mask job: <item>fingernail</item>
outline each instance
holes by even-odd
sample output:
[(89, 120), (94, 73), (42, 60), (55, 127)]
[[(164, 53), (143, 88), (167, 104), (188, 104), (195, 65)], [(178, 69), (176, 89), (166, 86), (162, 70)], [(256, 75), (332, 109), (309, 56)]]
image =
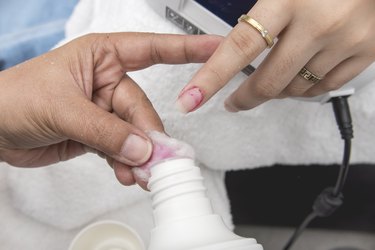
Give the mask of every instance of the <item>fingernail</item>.
[(125, 141), (122, 148), (121, 152), (121, 156), (122, 156), (128, 160), (136, 164), (141, 164), (147, 161), (150, 157), (152, 150), (152, 143), (143, 138), (139, 136), (134, 134), (130, 134)]
[(197, 108), (202, 101), (203, 99), (203, 95), (201, 91), (198, 87), (194, 87), (184, 91), (180, 94), (178, 99), (176, 103), (178, 110), (183, 113), (187, 113), (192, 111)]

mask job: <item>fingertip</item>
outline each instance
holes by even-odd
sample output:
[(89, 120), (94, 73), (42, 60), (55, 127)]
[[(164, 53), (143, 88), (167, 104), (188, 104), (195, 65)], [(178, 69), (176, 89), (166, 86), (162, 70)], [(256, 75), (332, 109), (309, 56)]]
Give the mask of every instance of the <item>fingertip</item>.
[(261, 104), (256, 99), (256, 98), (247, 92), (244, 92), (243, 88), (243, 84), (242, 86), (234, 92), (226, 99), (224, 103), (224, 107), (228, 112), (235, 113), (252, 109)]
[(199, 107), (202, 102), (204, 98), (203, 92), (199, 87), (195, 86), (191, 87), (183, 90), (180, 94), (175, 104), (177, 108), (180, 112), (185, 114), (195, 110)]
[(232, 50), (232, 46), (229, 45), (228, 38), (226, 38), (219, 46), (205, 64), (198, 70), (182, 92), (180, 94), (177, 103), (177, 108), (183, 113), (187, 113), (197, 109), (207, 101), (221, 89), (239, 72), (246, 66), (248, 65), (250, 59), (244, 54), (239, 55)]
[(105, 159), (106, 159), (108, 165), (113, 169), (114, 169), (114, 164), (113, 166), (114, 160), (114, 159), (108, 156), (107, 155)]
[(144, 163), (150, 158), (152, 153), (153, 147), (152, 142), (147, 139), (135, 134), (129, 134), (124, 143), (121, 149), (121, 154), (120, 152), (121, 157), (124, 157), (124, 161), (126, 162), (130, 161), (133, 165), (140, 165)]
[(114, 161), (113, 164), (113, 168), (117, 179), (122, 185), (129, 186), (134, 185), (136, 182), (130, 167), (121, 163), (117, 161)]
[(146, 191), (149, 191), (148, 186), (147, 188), (148, 182), (143, 179), (144, 178), (138, 178), (140, 177), (136, 175), (135, 176), (134, 175), (135, 181), (140, 187)]
[(149, 180), (151, 176), (151, 173), (148, 167), (146, 167), (147, 164), (141, 167), (134, 167), (131, 169), (136, 183), (145, 190), (148, 191), (147, 185)]
[(228, 99), (224, 102), (224, 108), (229, 112), (234, 113), (239, 112), (239, 108), (238, 110)]

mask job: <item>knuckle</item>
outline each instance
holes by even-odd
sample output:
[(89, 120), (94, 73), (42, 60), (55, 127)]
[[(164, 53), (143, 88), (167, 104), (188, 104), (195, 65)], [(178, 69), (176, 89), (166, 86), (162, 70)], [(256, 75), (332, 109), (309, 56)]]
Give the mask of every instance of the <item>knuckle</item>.
[(317, 96), (321, 94), (321, 93), (316, 90), (312, 89), (307, 91), (303, 94), (303, 98), (304, 97), (308, 98)]
[(123, 116), (129, 119), (130, 119), (135, 116), (138, 110), (141, 109), (147, 109), (153, 106), (151, 102), (147, 96), (143, 91), (141, 91), (137, 94), (137, 98), (132, 101), (134, 102), (129, 103), (128, 107), (125, 109), (126, 115), (127, 116)]
[(221, 72), (210, 65), (208, 64), (206, 64), (207, 68), (208, 72), (209, 70), (210, 75), (216, 78), (216, 79), (215, 83), (219, 86), (216, 87), (221, 87), (225, 85), (226, 82), (225, 81), (223, 77)]
[(238, 101), (234, 103), (234, 107), (235, 105), (236, 109), (244, 111), (242, 110), (248, 110), (250, 108), (249, 105), (248, 105), (245, 103)]
[[(295, 60), (301, 56), (299, 53), (296, 53), (292, 54), (287, 54), (282, 56), (284, 57), (280, 58), (280, 63), (277, 65), (276, 66), (274, 70), (275, 71), (273, 75), (277, 76), (281, 76), (285, 74), (285, 72), (291, 71), (290, 70), (293, 65), (295, 65)], [(273, 81), (277, 81), (279, 79), (272, 79)]]
[(316, 20), (320, 20), (315, 25), (311, 26), (312, 32), (315, 36), (321, 38), (330, 37), (334, 34), (337, 34), (337, 32), (345, 31), (347, 20), (346, 18), (341, 18), (344, 16), (350, 16), (352, 10), (349, 8), (342, 7), (344, 8), (338, 9), (335, 13), (324, 11), (323, 11), (318, 15), (320, 16), (316, 16)]
[(277, 87), (274, 81), (266, 80), (267, 81), (263, 81), (260, 83), (255, 85), (254, 92), (255, 95), (261, 98), (266, 99), (272, 99), (279, 95), (280, 92)]
[(329, 91), (334, 90), (338, 90), (341, 86), (342, 85), (338, 82), (337, 82), (331, 81), (333, 82), (328, 82), (325, 84), (323, 85), (326, 86), (326, 90)]
[(90, 33), (86, 34), (81, 36), (82, 37), (76, 38), (79, 40), (90, 41), (97, 40), (99, 36), (98, 34), (94, 33)]
[(337, 15), (332, 15), (325, 13), (324, 13), (320, 15), (319, 20), (324, 20), (324, 23), (323, 21), (319, 21), (314, 24), (309, 26), (309, 33), (312, 38), (320, 40), (325, 40), (335, 35), (339, 32), (345, 32), (345, 22), (347, 21), (341, 18)]
[(326, 82), (321, 84), (321, 89), (326, 92), (327, 92), (339, 89), (341, 86), (341, 84), (337, 82), (333, 81), (328, 81)]
[(312, 30), (312, 33), (314, 37), (320, 38), (324, 38), (329, 37), (340, 29), (342, 25), (342, 21), (341, 20), (331, 19), (330, 22), (328, 22), (324, 24), (319, 25)]
[(81, 37), (77, 39), (81, 41), (84, 43), (90, 44), (93, 46), (100, 47), (100, 44), (104, 43), (104, 42), (109, 39), (105, 39), (106, 37), (108, 38), (108, 35), (104, 34), (93, 33), (89, 33), (89, 34), (84, 35)]
[(158, 48), (156, 40), (157, 38), (157, 36), (154, 32), (150, 40), (150, 57), (153, 64), (163, 63), (163, 59)]
[(303, 86), (298, 84), (291, 84), (285, 89), (284, 89), (283, 93), (287, 96), (296, 97), (303, 96), (303, 95), (306, 91), (307, 90), (306, 87)]
[(355, 29), (357, 30), (353, 31), (352, 35), (346, 37), (345, 41), (348, 47), (352, 49), (357, 49), (355, 48), (362, 49), (364, 44), (368, 43), (369, 40), (368, 35), (368, 30), (364, 29)]
[[(114, 136), (113, 136), (117, 128), (116, 127), (116, 123), (112, 122), (108, 121), (108, 118), (101, 118), (103, 119), (98, 119), (94, 121), (86, 123), (86, 129), (83, 131), (87, 131), (86, 139), (87, 138), (93, 137), (92, 139), (92, 143), (96, 146), (101, 145), (101, 147), (106, 148), (112, 148)], [(114, 125), (112, 126), (107, 126), (107, 125), (112, 123)]]
[(232, 48), (235, 53), (242, 58), (245, 56), (246, 58), (250, 58), (254, 57), (261, 48), (262, 47), (258, 37), (253, 36), (251, 32), (241, 32), (237, 30), (234, 30), (232, 34), (228, 37), (228, 41)]
[(184, 37), (183, 42), (184, 43), (183, 48), (183, 54), (185, 62), (188, 62), (189, 63), (193, 61), (192, 58), (194, 58), (193, 54), (192, 54), (193, 52), (192, 51), (188, 49), (188, 40), (187, 42), (188, 37)]

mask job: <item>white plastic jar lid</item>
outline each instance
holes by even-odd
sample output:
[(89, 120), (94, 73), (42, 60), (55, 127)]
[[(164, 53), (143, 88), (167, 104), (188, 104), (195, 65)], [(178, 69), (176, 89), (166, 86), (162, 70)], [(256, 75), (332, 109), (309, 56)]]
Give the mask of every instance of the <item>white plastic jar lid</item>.
[(70, 245), (69, 250), (145, 250), (144, 244), (141, 238), (136, 231), (129, 226), (120, 222), (114, 221), (109, 221), (99, 221), (89, 225), (80, 231), (73, 240)]

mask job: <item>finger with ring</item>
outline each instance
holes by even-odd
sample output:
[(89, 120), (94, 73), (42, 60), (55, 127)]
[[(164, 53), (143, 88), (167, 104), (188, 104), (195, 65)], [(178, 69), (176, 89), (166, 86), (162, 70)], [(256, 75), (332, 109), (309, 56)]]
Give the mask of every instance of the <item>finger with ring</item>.
[(316, 83), (317, 83), (323, 79), (324, 77), (319, 76), (315, 74), (310, 71), (305, 67), (303, 67), (299, 72), (298, 74), (306, 80), (307, 80), (315, 84)]
[(272, 47), (274, 44), (274, 40), (272, 36), (270, 35), (268, 30), (262, 25), (259, 22), (252, 18), (248, 15), (242, 14), (238, 20), (238, 22), (244, 22), (248, 24), (254, 28), (259, 32), (266, 42), (268, 46), (268, 48), (272, 48)]

